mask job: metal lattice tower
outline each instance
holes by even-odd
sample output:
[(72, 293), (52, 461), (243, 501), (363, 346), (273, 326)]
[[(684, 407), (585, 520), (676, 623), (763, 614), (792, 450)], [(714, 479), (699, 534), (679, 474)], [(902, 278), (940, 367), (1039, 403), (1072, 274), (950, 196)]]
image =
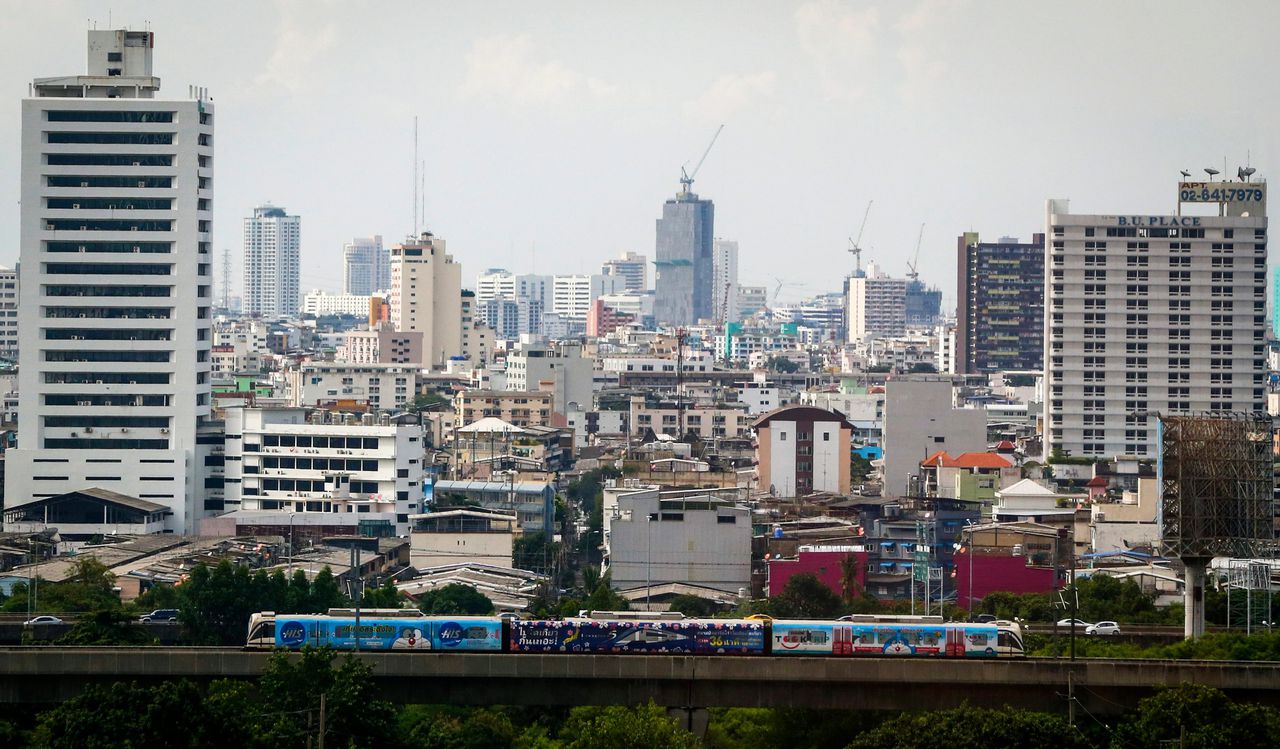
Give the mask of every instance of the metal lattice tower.
[(222, 255), (222, 306), (224, 310), (230, 310), (229, 304), (231, 273), (231, 260), (229, 248), (224, 248)]

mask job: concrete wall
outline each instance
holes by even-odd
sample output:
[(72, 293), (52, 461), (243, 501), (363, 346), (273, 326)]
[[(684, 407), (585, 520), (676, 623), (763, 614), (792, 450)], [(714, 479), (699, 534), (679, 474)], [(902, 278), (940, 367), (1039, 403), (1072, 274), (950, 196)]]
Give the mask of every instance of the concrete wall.
[(885, 496), (902, 496), (907, 494), (909, 477), (919, 473), (919, 462), (936, 451), (945, 450), (953, 455), (965, 452), (981, 452), (986, 450), (986, 412), (982, 409), (955, 409), (953, 405), (952, 386), (949, 380), (892, 379), (886, 383), (884, 491)]

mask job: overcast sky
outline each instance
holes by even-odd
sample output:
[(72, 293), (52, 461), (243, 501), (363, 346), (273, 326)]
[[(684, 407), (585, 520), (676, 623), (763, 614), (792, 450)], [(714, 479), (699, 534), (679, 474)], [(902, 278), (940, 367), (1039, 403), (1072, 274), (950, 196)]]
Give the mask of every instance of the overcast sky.
[(784, 286), (782, 300), (838, 289), (851, 264), (846, 237), (856, 233), (868, 201), (875, 200), (862, 244), (895, 276), (905, 273), (922, 222), (921, 274), (955, 304), (955, 236), (970, 229), (989, 239), (1042, 231), (1045, 198), (1067, 197), (1078, 212), (1114, 213), (1172, 211), (1179, 169), (1252, 163), (1265, 178), (1280, 152), (1280, 2), (980, 2), (976, 0), (757, 2), (332, 2), (291, 0), (234, 2), (96, 2), (0, 0), (8, 32), (0, 55), (0, 264), (17, 261), (20, 103), (32, 78), (84, 72), (85, 30), (92, 24), (156, 31), (155, 72), (162, 80), (161, 97), (184, 98), (190, 83), (208, 87), (216, 107), (215, 248), (232, 248), (234, 288), (240, 287), (241, 219), (265, 200), (302, 215), (302, 287), (341, 288), (341, 244), (350, 237), (377, 233), (394, 242), (412, 230), (413, 117), (420, 117), (421, 158), (426, 164), (426, 222), (462, 264), (465, 286), (487, 266), (546, 273), (597, 272), (601, 260), (630, 249), (653, 256), (655, 218), (677, 188), (681, 164), (695, 164), (719, 124), (726, 125), (694, 188), (716, 203), (716, 234), (741, 243), (741, 282)]

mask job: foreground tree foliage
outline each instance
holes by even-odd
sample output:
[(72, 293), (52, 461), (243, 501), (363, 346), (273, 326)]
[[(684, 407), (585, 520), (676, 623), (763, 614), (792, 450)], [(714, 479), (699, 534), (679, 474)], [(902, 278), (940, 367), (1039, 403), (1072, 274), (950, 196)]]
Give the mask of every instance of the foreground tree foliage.
[(1141, 749), (1177, 746), (1183, 749), (1227, 749), (1231, 747), (1280, 747), (1280, 711), (1267, 707), (1233, 702), (1219, 690), (1201, 685), (1184, 684), (1141, 701), (1138, 710), (1118, 725), (1112, 736), (1112, 747)]
[(904, 713), (883, 723), (878, 727), (860, 735), (848, 744), (849, 749), (954, 749), (958, 747), (1001, 747), (1009, 749), (1043, 749), (1050, 747), (1088, 747), (1082, 736), (1060, 716), (1009, 709), (991, 710), (964, 707), (945, 711)]
[(105, 688), (97, 687), (41, 716), (30, 744), (34, 749), (168, 749), (215, 749), (223, 747), (247, 747), (253, 749), (307, 749), (318, 738), (321, 695), (325, 697), (326, 745), (340, 747), (395, 747), (400, 745), (394, 707), (374, 694), (369, 667), (352, 658), (343, 658), (335, 668), (329, 651), (304, 650), (299, 658), (276, 653), (258, 683), (218, 681), (203, 689), (188, 681), (174, 681), (151, 687), (120, 683)]
[(700, 746), (700, 741), (692, 734), (680, 727), (661, 707), (651, 703), (637, 708), (617, 707), (598, 708), (582, 707), (573, 709), (561, 732), (563, 749), (682, 749)]
[[(1261, 661), (1280, 661), (1280, 631), (1263, 631), (1249, 636), (1241, 632), (1220, 632), (1207, 634), (1197, 640), (1151, 645), (1132, 643), (1117, 643), (1098, 638), (1076, 636), (1076, 654), (1080, 657), (1212, 660)], [(1065, 655), (1069, 649), (1069, 639), (1063, 636), (1055, 638), (1037, 636), (1029, 641), (1030, 655), (1057, 657)]]

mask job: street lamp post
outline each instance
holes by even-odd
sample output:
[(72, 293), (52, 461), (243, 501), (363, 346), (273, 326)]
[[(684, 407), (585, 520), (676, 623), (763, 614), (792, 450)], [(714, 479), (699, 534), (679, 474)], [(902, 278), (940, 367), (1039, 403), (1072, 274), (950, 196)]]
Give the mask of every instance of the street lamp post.
[(289, 514), (289, 524), (288, 522), (289, 534), (288, 563), (288, 572), (292, 576), (293, 568), (294, 540), (294, 535), (293, 526), (296, 515), (296, 511)]

